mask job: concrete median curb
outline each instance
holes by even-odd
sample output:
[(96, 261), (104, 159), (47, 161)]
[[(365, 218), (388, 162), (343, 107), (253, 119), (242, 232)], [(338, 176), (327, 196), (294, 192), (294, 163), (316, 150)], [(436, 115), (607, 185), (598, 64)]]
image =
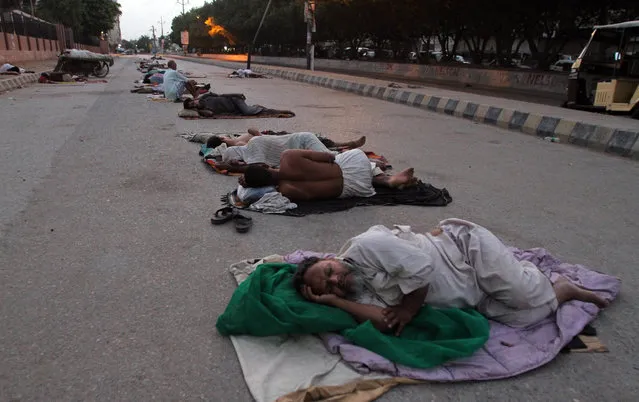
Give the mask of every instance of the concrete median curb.
[(493, 125), (506, 129), (540, 137), (557, 137), (561, 142), (573, 144), (591, 149), (639, 160), (639, 131), (630, 131), (583, 123), (562, 118), (535, 114), (522, 111), (484, 105), (457, 99), (425, 95), (402, 89), (357, 83), (344, 80), (338, 80), (312, 73), (305, 73), (254, 65), (252, 69), (256, 72), (267, 74), (282, 78), (370, 97), (420, 108), (434, 112), (455, 116), (481, 123)]
[(21, 88), (28, 84), (37, 82), (39, 78), (40, 74), (36, 73), (29, 73), (27, 74), (23, 74), (6, 79), (0, 79), (0, 92), (10, 91), (14, 89)]
[[(561, 142), (575, 145), (598, 151), (639, 160), (639, 131), (614, 128), (598, 125), (588, 124), (565, 118), (529, 113), (525, 111), (510, 109), (450, 98), (427, 95), (402, 89), (355, 82), (343, 79), (334, 79), (316, 72), (296, 71), (258, 65), (254, 65), (251, 69), (255, 72), (295, 81), (406, 105), (470, 120), (475, 122), (497, 126), (501, 128), (540, 137), (556, 137)], [(186, 57), (186, 60), (237, 69), (237, 63), (220, 61), (208, 59), (202, 60)]]

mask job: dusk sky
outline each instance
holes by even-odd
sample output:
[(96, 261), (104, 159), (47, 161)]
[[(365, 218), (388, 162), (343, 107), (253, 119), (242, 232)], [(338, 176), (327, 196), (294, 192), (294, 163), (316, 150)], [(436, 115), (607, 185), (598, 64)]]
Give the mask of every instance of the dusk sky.
[[(164, 22), (164, 34), (170, 33), (172, 19), (182, 12), (182, 6), (175, 0), (118, 0), (121, 6), (122, 14), (120, 18), (120, 22), (122, 34), (122, 38), (128, 40), (136, 39), (142, 35), (152, 36), (151, 27), (154, 24), (156, 28), (156, 35), (160, 36), (161, 32), (160, 27), (160, 19), (163, 18)], [(202, 6), (206, 0), (187, 0), (185, 7), (186, 12), (192, 8)]]

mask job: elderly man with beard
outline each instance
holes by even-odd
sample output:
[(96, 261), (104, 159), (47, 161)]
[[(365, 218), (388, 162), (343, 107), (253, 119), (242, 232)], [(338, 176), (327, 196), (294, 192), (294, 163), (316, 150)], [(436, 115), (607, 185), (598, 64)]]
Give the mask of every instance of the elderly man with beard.
[(369, 320), (381, 331), (394, 331), (398, 336), (425, 303), (440, 308), (474, 308), (488, 318), (513, 327), (524, 327), (540, 321), (557, 310), (560, 304), (572, 300), (594, 303), (599, 307), (606, 307), (608, 302), (594, 293), (579, 287), (562, 277), (553, 283), (533, 263), (517, 260), (504, 244), (488, 230), (476, 224), (458, 219), (448, 219), (440, 222), (439, 227), (426, 234), (414, 234), (408, 226), (396, 226), (394, 230), (378, 225), (348, 241), (336, 258), (323, 259), (311, 258), (300, 264), (293, 280), (295, 288), (310, 301), (333, 306), (348, 312), (361, 322)]

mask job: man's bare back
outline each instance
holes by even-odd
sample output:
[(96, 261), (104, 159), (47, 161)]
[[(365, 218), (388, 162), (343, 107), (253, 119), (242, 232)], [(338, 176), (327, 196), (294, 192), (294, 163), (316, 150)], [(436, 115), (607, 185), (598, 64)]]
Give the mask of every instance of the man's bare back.
[[(276, 186), (281, 194), (293, 201), (303, 201), (342, 198), (348, 182), (352, 186), (353, 180), (363, 179), (360, 174), (363, 170), (372, 169), (371, 164), (364, 154), (364, 160), (355, 160), (355, 165), (351, 164), (345, 169), (350, 172), (350, 176), (345, 177), (342, 168), (335, 161), (335, 154), (308, 150), (291, 149), (282, 153), (279, 169), (270, 168), (263, 166), (248, 166), (243, 177), (239, 177), (239, 184), (244, 187), (259, 187)], [(392, 176), (380, 174), (368, 178), (372, 185), (394, 188), (408, 187), (416, 184), (418, 180), (413, 176), (414, 170), (410, 168)], [(371, 196), (357, 194), (357, 189), (346, 196)], [(342, 166), (349, 162), (341, 161)], [(364, 175), (372, 173), (368, 170)], [(352, 166), (356, 166), (355, 171)]]
[(341, 195), (343, 188), (343, 180), (341, 168), (334, 162), (335, 158), (334, 154), (305, 150), (287, 150), (282, 154), (279, 171), (279, 190), (281, 194), (290, 199), (302, 201), (316, 199), (334, 199)]

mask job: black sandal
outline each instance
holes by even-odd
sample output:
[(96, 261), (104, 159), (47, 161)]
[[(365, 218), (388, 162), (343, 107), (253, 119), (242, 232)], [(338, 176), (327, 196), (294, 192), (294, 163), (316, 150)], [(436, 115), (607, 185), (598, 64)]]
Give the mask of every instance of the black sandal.
[(244, 216), (238, 213), (233, 218), (236, 230), (239, 233), (246, 233), (249, 231), (253, 224), (253, 222), (252, 218)]
[(238, 214), (237, 209), (230, 207), (225, 207), (216, 211), (214, 217), (210, 219), (212, 224), (217, 225), (223, 224), (235, 218)]

